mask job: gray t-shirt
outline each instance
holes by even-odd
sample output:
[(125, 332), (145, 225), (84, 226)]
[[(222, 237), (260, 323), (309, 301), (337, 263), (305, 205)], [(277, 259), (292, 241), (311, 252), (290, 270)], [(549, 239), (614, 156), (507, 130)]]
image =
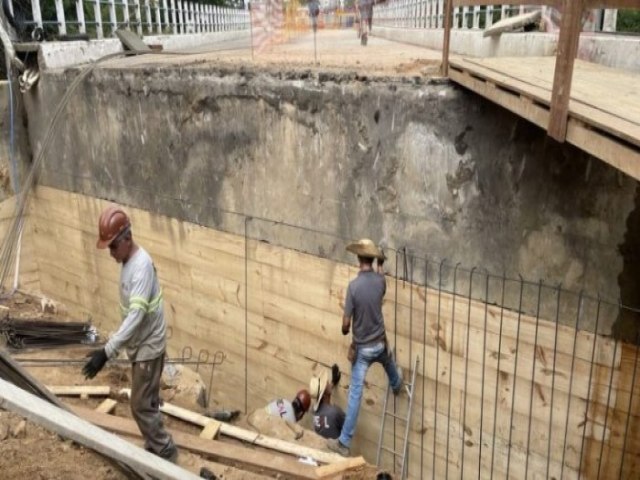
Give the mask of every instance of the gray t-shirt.
[(291, 422), (296, 423), (295, 411), (294, 411), (292, 403), (290, 401), (283, 399), (276, 399), (267, 405), (265, 408), (268, 414), (274, 416), (279, 417), (283, 419)]
[(105, 346), (105, 351), (109, 359), (117, 356), (120, 349), (125, 346), (130, 361), (144, 361), (156, 359), (164, 353), (166, 346), (166, 326), (163, 309), (163, 298), (153, 261), (147, 252), (142, 247), (138, 247), (138, 251), (123, 265), (120, 277), (120, 305), (122, 322), (118, 330), (109, 340)]
[(344, 317), (353, 318), (353, 341), (357, 344), (367, 344), (381, 337), (385, 332), (384, 320), (382, 312), (382, 301), (386, 291), (386, 282), (384, 276), (373, 271), (360, 271), (357, 277), (350, 282), (347, 291), (344, 310)]
[(315, 432), (325, 438), (335, 439), (339, 437), (345, 420), (345, 414), (342, 409), (334, 405), (323, 403), (314, 414), (313, 419), (314, 428)]

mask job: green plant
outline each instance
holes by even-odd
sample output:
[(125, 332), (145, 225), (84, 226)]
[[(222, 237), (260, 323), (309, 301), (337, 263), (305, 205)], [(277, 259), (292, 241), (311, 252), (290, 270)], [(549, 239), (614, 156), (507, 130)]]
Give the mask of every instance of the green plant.
[(618, 13), (616, 30), (620, 32), (625, 32), (640, 33), (640, 10), (619, 10)]

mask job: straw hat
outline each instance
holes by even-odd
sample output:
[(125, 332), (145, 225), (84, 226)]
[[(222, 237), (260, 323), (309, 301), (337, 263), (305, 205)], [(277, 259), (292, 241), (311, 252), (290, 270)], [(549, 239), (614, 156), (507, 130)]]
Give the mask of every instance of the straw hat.
[(310, 381), (309, 386), (309, 390), (312, 400), (315, 401), (313, 409), (315, 411), (317, 410), (321, 400), (326, 390), (328, 382), (328, 375), (326, 369), (323, 369), (319, 376), (313, 376)]
[(381, 250), (376, 246), (372, 240), (364, 238), (354, 243), (349, 244), (346, 248), (346, 250), (357, 255), (361, 257), (384, 259), (384, 256)]

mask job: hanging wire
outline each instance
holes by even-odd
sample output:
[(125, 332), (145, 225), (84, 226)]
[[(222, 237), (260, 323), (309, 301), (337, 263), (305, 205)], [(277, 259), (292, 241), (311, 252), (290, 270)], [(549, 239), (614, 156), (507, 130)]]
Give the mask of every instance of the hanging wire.
[(578, 306), (576, 316), (573, 347), (569, 383), (569, 388), (567, 406), (567, 413), (565, 423), (564, 445), (562, 454), (560, 478), (562, 480), (565, 464), (565, 456), (567, 448), (567, 441), (569, 426), (569, 417), (571, 409), (572, 392), (575, 361), (579, 326), (581, 315), (581, 311), (583, 303), (583, 291), (581, 291), (578, 297)]
[(539, 326), (540, 318), (540, 310), (543, 281), (540, 280), (538, 289), (536, 313), (536, 318), (534, 339), (533, 348), (533, 364), (531, 372), (531, 392), (529, 406), (528, 426), (527, 433), (525, 469), (525, 480), (528, 478), (529, 470), (529, 460), (531, 456), (530, 444), (532, 419), (533, 413), (534, 393), (536, 385), (535, 380), (535, 373), (537, 356)]

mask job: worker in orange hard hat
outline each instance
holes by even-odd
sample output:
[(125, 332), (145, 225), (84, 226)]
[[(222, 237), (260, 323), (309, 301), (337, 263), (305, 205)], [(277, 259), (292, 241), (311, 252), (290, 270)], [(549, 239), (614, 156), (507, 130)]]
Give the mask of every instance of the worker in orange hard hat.
[(103, 249), (108, 248), (111, 256), (122, 265), (120, 280), (120, 303), (122, 322), (117, 332), (113, 334), (103, 348), (89, 353), (90, 359), (83, 368), (84, 377), (91, 379), (103, 368), (108, 359), (117, 357), (121, 348), (125, 348), (132, 365), (131, 411), (145, 440), (145, 449), (163, 458), (175, 462), (178, 452), (172, 438), (164, 428), (159, 410), (160, 401), (159, 390), (166, 346), (166, 324), (164, 316), (162, 292), (153, 262), (149, 254), (133, 240), (129, 217), (120, 207), (112, 205), (103, 210), (98, 223), (99, 236), (96, 248)]
[(274, 400), (265, 407), (266, 411), (271, 415), (282, 418), (293, 423), (300, 421), (304, 415), (309, 410), (311, 403), (311, 397), (308, 391), (303, 389), (299, 391), (291, 402), (282, 398)]

